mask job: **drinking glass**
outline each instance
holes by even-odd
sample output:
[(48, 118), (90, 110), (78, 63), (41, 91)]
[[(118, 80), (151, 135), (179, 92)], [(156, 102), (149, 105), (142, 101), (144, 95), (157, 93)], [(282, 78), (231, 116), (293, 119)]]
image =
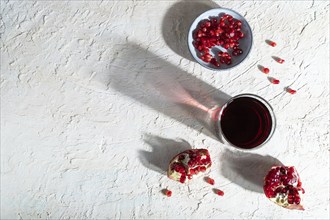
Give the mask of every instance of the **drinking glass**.
[(276, 127), (276, 119), (272, 107), (266, 100), (259, 96), (252, 94), (241, 94), (229, 99), (221, 108), (217, 117), (216, 122), (218, 137), (220, 139), (226, 144), (239, 149), (247, 150), (259, 148), (259, 147), (268, 142), (273, 135)]

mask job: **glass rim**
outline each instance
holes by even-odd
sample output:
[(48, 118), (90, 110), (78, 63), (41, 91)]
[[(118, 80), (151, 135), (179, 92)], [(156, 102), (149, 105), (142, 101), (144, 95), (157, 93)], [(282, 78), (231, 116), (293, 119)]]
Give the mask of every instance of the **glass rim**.
[[(272, 137), (274, 133), (276, 126), (276, 118), (273, 109), (269, 103), (269, 102), (260, 96), (254, 94), (248, 93), (244, 93), (232, 97), (222, 106), (218, 116), (217, 118), (218, 136), (222, 135), (221, 136), (225, 141), (225, 145), (228, 145), (237, 149), (245, 151), (249, 151), (258, 149), (269, 141)], [(242, 97), (248, 97), (253, 98), (260, 102), (268, 109), (272, 122), (272, 124), (270, 132), (266, 140), (264, 141), (260, 144), (255, 147), (251, 148), (243, 148), (231, 143), (226, 137), (223, 132), (221, 126), (221, 117), (224, 110), (228, 105), (236, 99)]]

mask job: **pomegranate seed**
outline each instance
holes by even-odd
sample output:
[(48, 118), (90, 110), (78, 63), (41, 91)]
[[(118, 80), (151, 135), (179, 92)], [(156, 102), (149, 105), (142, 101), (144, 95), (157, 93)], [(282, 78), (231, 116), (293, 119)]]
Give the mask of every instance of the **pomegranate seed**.
[(280, 58), (279, 59), (278, 57), (277, 62), (281, 64), (285, 62), (286, 61)]
[(222, 55), (224, 57), (230, 57), (230, 54), (227, 52), (223, 52)]
[(275, 192), (278, 193), (282, 192), (284, 190), (282, 189), (284, 188), (280, 187), (276, 189)]
[(217, 67), (220, 67), (220, 63), (215, 60), (217, 59), (213, 58), (212, 58), (210, 62), (212, 64)]
[(290, 88), (286, 88), (286, 91), (291, 94), (295, 94), (296, 92), (297, 91)]
[(209, 177), (207, 177), (207, 182), (212, 185), (214, 185), (215, 182), (214, 179), (213, 179)]
[(232, 61), (230, 59), (225, 62), (227, 65), (231, 65), (232, 63)]
[(243, 38), (244, 37), (244, 33), (240, 31), (237, 32), (237, 33), (240, 38)]
[(294, 200), (294, 201), (296, 204), (300, 204), (301, 199), (298, 197), (297, 196)]
[(284, 179), (283, 182), (283, 183), (286, 187), (289, 183), (291, 181), (288, 179)]
[(289, 177), (285, 175), (284, 175), (280, 177), (281, 181), (283, 181), (287, 179)]
[(281, 82), (279, 80), (271, 77), (269, 79), (272, 84), (278, 84)]
[[(228, 31), (230, 34), (234, 34), (232, 35), (234, 36), (235, 31), (233, 27), (229, 27)], [(233, 36), (231, 36), (231, 37), (232, 37)]]
[(238, 49), (235, 50), (235, 52), (236, 52), (238, 56), (242, 54), (243, 52), (243, 50), (242, 50), (238, 48)]
[(266, 74), (268, 74), (270, 72), (269, 68), (263, 68), (263, 72)]
[(226, 49), (229, 49), (230, 45), (227, 43), (225, 44), (224, 45), (223, 47)]
[(277, 44), (274, 42), (273, 41), (269, 41), (268, 44), (273, 47), (275, 47)]
[(222, 190), (216, 189), (216, 194), (220, 196), (223, 196), (224, 194), (224, 192)]
[(200, 170), (201, 172), (205, 172), (206, 171), (206, 167), (202, 166), (201, 165)]
[(201, 50), (206, 54), (209, 53), (209, 49), (205, 47)]
[(172, 195), (172, 191), (167, 189), (164, 189), (163, 192), (163, 194), (164, 192), (167, 197), (171, 197)]
[(182, 183), (186, 182), (185, 181), (185, 177), (183, 176), (181, 176), (180, 181)]
[(302, 186), (302, 182), (300, 181), (299, 180), (297, 186), (298, 188)]

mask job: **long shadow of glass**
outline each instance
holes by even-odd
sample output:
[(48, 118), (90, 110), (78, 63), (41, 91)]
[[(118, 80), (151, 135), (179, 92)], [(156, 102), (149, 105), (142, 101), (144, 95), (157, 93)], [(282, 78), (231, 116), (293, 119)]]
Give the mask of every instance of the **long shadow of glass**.
[(198, 79), (190, 74), (167, 62), (150, 52), (135, 44), (122, 45), (119, 53), (112, 60), (109, 66), (110, 69), (108, 77), (108, 87), (123, 94), (172, 118), (215, 139), (219, 139), (217, 135), (216, 117), (221, 106), (231, 97), (210, 85)]
[(227, 149), (226, 149), (221, 156), (221, 172), (223, 176), (235, 183), (248, 190), (260, 193), (263, 193), (264, 178), (267, 173), (273, 165), (274, 166), (283, 165), (279, 160), (273, 157), (269, 156), (263, 156), (258, 154), (239, 152), (233, 152)]
[(206, 0), (198, 1), (184, 0), (174, 4), (167, 12), (163, 20), (162, 27), (162, 34), (164, 39), (167, 44), (174, 52), (183, 57), (189, 60), (194, 61), (188, 49), (187, 45), (188, 33), (190, 26), (197, 16), (210, 9), (215, 8), (219, 8), (219, 5), (212, 1)]
[(178, 140), (174, 140), (163, 138), (158, 136), (150, 135), (145, 135), (144, 141), (152, 147), (152, 152), (148, 151), (140, 150), (139, 153), (139, 158), (143, 165), (148, 168), (152, 170), (156, 171), (162, 174), (166, 173), (170, 160), (176, 155), (181, 152), (192, 148), (189, 143), (182, 139)]

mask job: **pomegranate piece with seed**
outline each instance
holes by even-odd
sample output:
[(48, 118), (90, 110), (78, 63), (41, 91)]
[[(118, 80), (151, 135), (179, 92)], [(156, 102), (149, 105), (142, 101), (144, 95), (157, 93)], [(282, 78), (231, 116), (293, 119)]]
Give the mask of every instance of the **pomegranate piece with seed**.
[(179, 182), (184, 183), (196, 176), (204, 172), (211, 167), (212, 163), (211, 160), (210, 155), (207, 149), (190, 149), (192, 150), (187, 150), (178, 154), (170, 161), (167, 174), (169, 178)]
[(264, 192), (267, 198), (268, 198), (272, 201), (278, 205), (288, 209), (304, 210), (304, 209), (301, 203), (301, 196), (305, 192), (302, 186), (301, 180), (294, 166), (273, 166), (266, 176), (264, 180)]

